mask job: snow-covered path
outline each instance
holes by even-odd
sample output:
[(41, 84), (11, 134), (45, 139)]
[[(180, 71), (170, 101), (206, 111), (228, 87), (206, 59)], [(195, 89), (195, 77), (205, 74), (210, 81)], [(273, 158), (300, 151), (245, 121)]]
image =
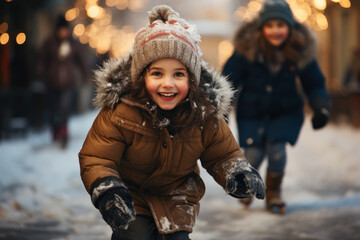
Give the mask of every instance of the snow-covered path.
[[(360, 239), (360, 129), (354, 129), (348, 126), (340, 126), (328, 125), (325, 129), (318, 131), (312, 130), (307, 118), (298, 143), (295, 147), (288, 147), (289, 158), (284, 184), (284, 196), (288, 204), (288, 213), (284, 216), (270, 214), (263, 210), (264, 202), (256, 200), (249, 211), (243, 211), (237, 200), (227, 195), (202, 168), (202, 175), (207, 187), (206, 195), (201, 202), (201, 209), (195, 229), (191, 236), (192, 240), (279, 239)], [(40, 134), (33, 133), (23, 139), (0, 142), (0, 239), (15, 240), (32, 239), (81, 240), (110, 239), (111, 231), (103, 221), (97, 210), (93, 207), (80, 179), (77, 154), (90, 127), (97, 113), (93, 112), (74, 117), (70, 121), (71, 139), (68, 149), (62, 150), (50, 141), (50, 134), (46, 131)], [(264, 177), (265, 165), (260, 170)]]

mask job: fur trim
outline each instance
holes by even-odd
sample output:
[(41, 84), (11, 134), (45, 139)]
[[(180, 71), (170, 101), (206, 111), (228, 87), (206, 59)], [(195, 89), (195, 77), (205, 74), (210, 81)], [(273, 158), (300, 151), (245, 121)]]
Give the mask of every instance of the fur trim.
[[(125, 89), (131, 82), (131, 71), (130, 73), (132, 57), (131, 53), (129, 56), (123, 57), (118, 60), (111, 59), (104, 63), (103, 67), (96, 71), (95, 72), (95, 81), (97, 94), (93, 101), (95, 107), (104, 107), (113, 108), (123, 100), (120, 99), (126, 95)], [(198, 87), (207, 92), (210, 93), (210, 101), (216, 112), (214, 113), (218, 118), (228, 114), (231, 107), (231, 103), (234, 93), (234, 91), (231, 85), (223, 75), (211, 68), (202, 60), (201, 67), (200, 83)], [(145, 105), (142, 109), (148, 109)], [(196, 101), (193, 105), (197, 105)], [(136, 102), (132, 105), (136, 106)]]
[(102, 68), (99, 69), (94, 72), (95, 77), (94, 78), (97, 93), (93, 101), (94, 106), (99, 108), (104, 107), (114, 108), (116, 104), (120, 103), (120, 98), (125, 94), (124, 90), (127, 85), (131, 82), (131, 75), (130, 71), (132, 58), (132, 55), (130, 55), (117, 60), (111, 59), (104, 63)]
[[(259, 30), (259, 18), (256, 18), (251, 21), (247, 22), (240, 26), (238, 30), (235, 35), (234, 41), (235, 51), (241, 55), (244, 55), (248, 60), (252, 62), (256, 60), (257, 54), (259, 50), (258, 40), (261, 34)], [(297, 63), (299, 67), (303, 67), (313, 59), (315, 58), (316, 50), (316, 38), (314, 33), (304, 24), (296, 22), (293, 31), (298, 31), (304, 38), (306, 43), (304, 48), (300, 50), (295, 50), (300, 54), (300, 59)]]
[(228, 114), (231, 108), (232, 98), (233, 100), (234, 91), (231, 84), (227, 79), (214, 69), (208, 67), (207, 63), (203, 61), (201, 70), (200, 83), (199, 87), (203, 89), (206, 92), (210, 93), (210, 97), (209, 101), (210, 101), (217, 111), (217, 117), (219, 118), (223, 116)]

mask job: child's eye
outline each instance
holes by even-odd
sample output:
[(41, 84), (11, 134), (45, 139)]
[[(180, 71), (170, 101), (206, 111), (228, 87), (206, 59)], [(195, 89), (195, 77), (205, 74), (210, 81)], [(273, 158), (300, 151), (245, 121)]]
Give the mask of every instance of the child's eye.
[(156, 77), (162, 76), (162, 73), (158, 71), (153, 71), (155, 72), (151, 72), (152, 77), (153, 76), (158, 76)]
[(185, 77), (185, 73), (181, 72), (176, 72), (175, 75), (177, 77)]
[(286, 26), (286, 23), (282, 22), (279, 22), (278, 25), (278, 27), (282, 27)]

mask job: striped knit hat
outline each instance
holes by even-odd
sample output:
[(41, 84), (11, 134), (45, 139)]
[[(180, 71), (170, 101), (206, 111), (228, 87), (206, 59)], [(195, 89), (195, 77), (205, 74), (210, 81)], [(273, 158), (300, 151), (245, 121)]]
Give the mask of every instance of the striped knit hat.
[(138, 31), (135, 38), (134, 49), (131, 70), (131, 77), (132, 81), (136, 81), (145, 68), (151, 63), (162, 58), (175, 58), (184, 64), (193, 76), (191, 79), (198, 85), (200, 81), (201, 61), (201, 51), (198, 45), (201, 39), (195, 27), (187, 23), (184, 19), (180, 18), (179, 14), (170, 7), (165, 5), (161, 5), (153, 8), (149, 13), (149, 20), (150, 24), (146, 27)]

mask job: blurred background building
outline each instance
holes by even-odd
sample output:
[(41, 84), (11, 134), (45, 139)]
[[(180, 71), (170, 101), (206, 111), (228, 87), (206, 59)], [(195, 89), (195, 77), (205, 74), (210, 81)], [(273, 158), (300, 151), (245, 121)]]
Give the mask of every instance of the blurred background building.
[[(40, 46), (53, 30), (57, 15), (63, 14), (73, 29), (73, 37), (82, 43), (84, 53), (90, 71), (100, 64), (102, 60), (111, 57), (116, 58), (128, 52), (131, 48), (136, 31), (148, 23), (147, 12), (154, 6), (160, 4), (168, 4), (178, 11), (189, 23), (196, 24), (202, 37), (201, 47), (204, 59), (218, 70), (233, 51), (232, 39), (236, 30), (242, 22), (251, 19), (260, 9), (262, 0), (185, 0), (179, 1), (169, 0), (9, 0), (0, 0), (0, 140), (25, 133), (30, 129), (41, 129), (46, 127), (46, 112), (44, 100), (44, 85), (34, 69)], [(360, 46), (360, 0), (288, 0), (297, 20), (308, 24), (314, 31), (318, 39), (318, 60), (327, 79), (327, 86), (332, 97), (333, 106), (332, 119), (334, 123), (346, 122), (360, 128), (360, 90), (352, 85), (344, 87), (345, 75), (356, 60), (356, 51)], [(91, 84), (85, 87), (79, 84), (78, 93), (75, 100), (73, 113), (78, 114), (90, 109), (93, 90)]]

